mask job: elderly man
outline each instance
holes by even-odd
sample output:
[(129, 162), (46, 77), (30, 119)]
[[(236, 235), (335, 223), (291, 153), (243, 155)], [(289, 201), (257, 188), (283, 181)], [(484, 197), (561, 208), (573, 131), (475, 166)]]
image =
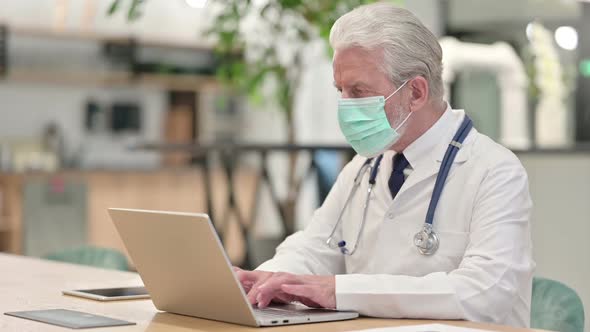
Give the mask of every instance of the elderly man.
[(275, 256), (253, 271), (235, 269), (251, 303), (263, 308), (273, 302), (299, 301), (309, 306), (353, 310), (368, 316), (398, 318), (463, 319), (525, 327), (529, 325), (532, 278), (534, 267), (531, 253), (530, 222), (531, 203), (526, 172), (514, 154), (476, 131), (464, 111), (454, 110), (443, 100), (441, 49), (434, 35), (410, 12), (385, 2), (360, 7), (341, 17), (332, 28), (329, 41), (334, 49), (333, 67), (335, 86), (341, 93), (338, 115), (343, 134), (358, 154), (343, 170), (323, 205), (317, 210), (306, 229), (287, 238), (278, 248)]

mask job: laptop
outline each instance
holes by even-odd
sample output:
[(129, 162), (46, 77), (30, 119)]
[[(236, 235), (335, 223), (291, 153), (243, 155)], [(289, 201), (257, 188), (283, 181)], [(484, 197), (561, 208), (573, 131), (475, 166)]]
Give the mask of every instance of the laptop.
[(238, 324), (250, 326), (272, 326), (343, 320), (358, 318), (358, 314), (354, 312), (346, 312), (324, 309), (313, 309), (297, 304), (292, 304), (259, 309), (250, 305), (207, 214), (182, 213), (110, 208), (108, 212), (157, 309), (172, 313)]

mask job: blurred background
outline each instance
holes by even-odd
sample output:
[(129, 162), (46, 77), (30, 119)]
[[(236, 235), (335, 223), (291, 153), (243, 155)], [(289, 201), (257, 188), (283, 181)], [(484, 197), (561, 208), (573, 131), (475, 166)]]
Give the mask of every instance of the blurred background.
[[(304, 227), (329, 190), (341, 168), (354, 155), (339, 131), (336, 119), (337, 92), (332, 85), (331, 52), (326, 41), (331, 25), (341, 14), (370, 0), (282, 1), (276, 0), (0, 0), (0, 251), (83, 263), (83, 255), (111, 255), (122, 262), (109, 267), (134, 269), (106, 212), (107, 207), (137, 208), (210, 213), (233, 263), (251, 269), (273, 255), (275, 246), (289, 234)], [(584, 302), (590, 305), (590, 263), (587, 255), (590, 251), (590, 89), (590, 1), (573, 0), (399, 0), (394, 2), (413, 11), (439, 38), (443, 47), (445, 95), (454, 108), (464, 108), (475, 122), (478, 129), (514, 151), (528, 171), (534, 204), (533, 236), (537, 275), (562, 281), (578, 291)]]

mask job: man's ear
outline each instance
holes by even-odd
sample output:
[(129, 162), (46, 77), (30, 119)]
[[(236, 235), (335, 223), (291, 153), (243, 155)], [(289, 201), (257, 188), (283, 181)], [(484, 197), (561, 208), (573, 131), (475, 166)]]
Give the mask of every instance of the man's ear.
[(410, 110), (418, 110), (424, 107), (428, 103), (429, 99), (429, 87), (428, 82), (425, 78), (421, 76), (417, 76), (409, 81), (408, 83), (410, 90)]

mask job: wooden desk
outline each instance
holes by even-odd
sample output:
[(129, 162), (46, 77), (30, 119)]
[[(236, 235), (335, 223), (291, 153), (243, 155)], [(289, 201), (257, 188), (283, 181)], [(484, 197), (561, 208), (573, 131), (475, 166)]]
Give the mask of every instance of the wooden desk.
[[(137, 322), (136, 326), (101, 329), (100, 332), (115, 331), (185, 332), (192, 331), (255, 331), (259, 332), (300, 331), (346, 331), (380, 327), (425, 324), (429, 321), (393, 320), (364, 318), (350, 321), (297, 325), (259, 329), (171, 314), (158, 312), (150, 300), (123, 301), (106, 303), (61, 295), (63, 289), (73, 289), (103, 287), (132, 286), (142, 285), (139, 275), (134, 273), (105, 270), (87, 267), (46, 261), (0, 253), (0, 331), (71, 331), (67, 329), (3, 315), (4, 312), (61, 308), (82, 311)], [(460, 326), (507, 332), (530, 332), (534, 330), (504, 327), (458, 321), (442, 323)]]

